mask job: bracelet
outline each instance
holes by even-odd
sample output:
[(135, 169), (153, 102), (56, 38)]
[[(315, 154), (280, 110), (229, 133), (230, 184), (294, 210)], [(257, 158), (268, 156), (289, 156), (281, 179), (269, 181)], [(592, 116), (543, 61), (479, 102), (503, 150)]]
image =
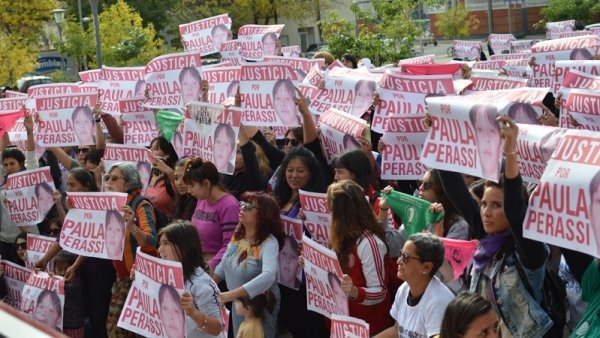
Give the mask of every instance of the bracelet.
[(196, 327), (196, 330), (204, 332), (203, 331), (205, 330), (207, 323), (206, 313), (205, 315), (203, 312), (203, 323), (201, 327)]

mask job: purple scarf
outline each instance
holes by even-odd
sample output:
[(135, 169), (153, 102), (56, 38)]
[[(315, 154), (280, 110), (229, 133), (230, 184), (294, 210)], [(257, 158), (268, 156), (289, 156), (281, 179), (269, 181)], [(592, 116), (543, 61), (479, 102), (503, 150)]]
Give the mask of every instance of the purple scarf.
[(501, 248), (508, 238), (513, 234), (509, 231), (503, 233), (491, 235), (488, 235), (481, 240), (477, 249), (473, 257), (474, 265), (477, 271), (481, 271), (485, 267)]

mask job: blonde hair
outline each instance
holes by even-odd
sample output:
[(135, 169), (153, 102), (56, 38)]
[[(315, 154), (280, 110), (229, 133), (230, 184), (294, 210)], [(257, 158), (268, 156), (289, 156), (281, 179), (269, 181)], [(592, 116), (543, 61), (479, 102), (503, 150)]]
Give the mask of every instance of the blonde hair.
[(270, 162), (264, 151), (260, 145), (253, 141), (251, 141), (253, 145), (254, 143), (255, 149), (255, 155), (259, 166), (259, 170), (264, 177), (266, 178), (270, 177), (272, 172), (270, 166)]

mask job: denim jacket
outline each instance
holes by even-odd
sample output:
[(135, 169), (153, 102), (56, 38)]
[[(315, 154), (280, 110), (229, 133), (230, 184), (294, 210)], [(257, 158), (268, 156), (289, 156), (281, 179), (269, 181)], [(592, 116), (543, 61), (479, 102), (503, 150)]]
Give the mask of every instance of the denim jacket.
[[(492, 266), (490, 280), (493, 286), (494, 300), (500, 315), (514, 337), (536, 338), (541, 337), (551, 328), (553, 322), (540, 305), (542, 297), (541, 289), (545, 273), (545, 266), (532, 270), (523, 267), (535, 294), (531, 295), (527, 290), (515, 265), (515, 250), (510, 250), (499, 259), (491, 261)], [(472, 267), (470, 291), (475, 292), (481, 276), (481, 272)]]

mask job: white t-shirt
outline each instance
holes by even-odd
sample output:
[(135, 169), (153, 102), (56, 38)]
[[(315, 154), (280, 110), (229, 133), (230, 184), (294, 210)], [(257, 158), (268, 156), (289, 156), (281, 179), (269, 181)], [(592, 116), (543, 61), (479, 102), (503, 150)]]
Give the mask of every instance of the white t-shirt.
[(407, 301), (409, 293), (409, 287), (407, 283), (403, 283), (397, 291), (394, 302), (390, 311), (390, 315), (395, 319), (398, 325), (398, 336), (401, 338), (427, 338), (439, 334), (444, 313), (449, 302), (454, 298), (454, 294), (436, 277), (433, 277), (417, 305), (412, 307), (408, 305)]

